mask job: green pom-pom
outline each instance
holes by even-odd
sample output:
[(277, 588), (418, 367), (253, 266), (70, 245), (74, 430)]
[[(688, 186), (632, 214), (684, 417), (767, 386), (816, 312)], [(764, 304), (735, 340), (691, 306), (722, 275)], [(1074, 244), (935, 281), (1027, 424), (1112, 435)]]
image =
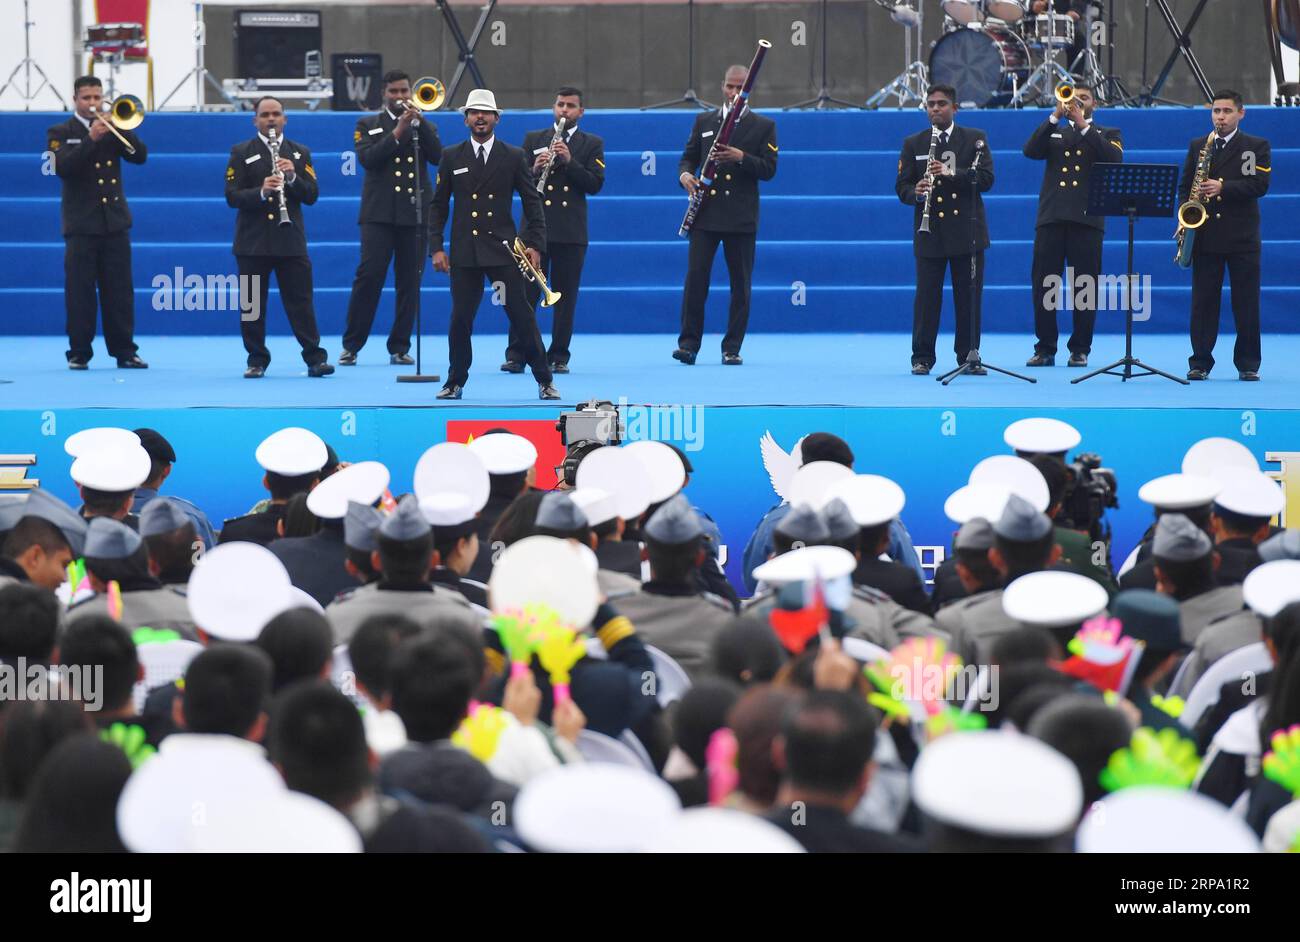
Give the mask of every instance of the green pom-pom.
[(1106, 768), (1100, 773), (1100, 782), (1107, 791), (1112, 792), (1135, 786), (1154, 786), (1187, 789), (1194, 780), (1200, 763), (1193, 743), (1179, 735), (1176, 729), (1164, 728), (1158, 733), (1146, 727), (1135, 730), (1130, 746), (1113, 753)]

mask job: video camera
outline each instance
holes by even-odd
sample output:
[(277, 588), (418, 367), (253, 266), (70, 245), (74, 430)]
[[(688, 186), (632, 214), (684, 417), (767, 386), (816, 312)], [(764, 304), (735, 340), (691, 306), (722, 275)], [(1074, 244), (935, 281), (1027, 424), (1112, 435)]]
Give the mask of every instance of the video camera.
[(556, 427), (566, 448), (566, 453), (562, 465), (556, 469), (558, 477), (568, 486), (575, 487), (577, 467), (586, 455), (598, 447), (621, 444), (623, 427), (618, 407), (611, 401), (594, 399), (579, 404), (571, 411), (561, 413)]

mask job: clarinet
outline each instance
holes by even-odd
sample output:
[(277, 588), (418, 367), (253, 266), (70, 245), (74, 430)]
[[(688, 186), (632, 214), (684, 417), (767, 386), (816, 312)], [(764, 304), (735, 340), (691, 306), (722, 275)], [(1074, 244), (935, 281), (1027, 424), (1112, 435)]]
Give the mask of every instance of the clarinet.
[(932, 197), (934, 186), (934, 176), (929, 171), (929, 163), (935, 160), (937, 145), (940, 133), (938, 127), (932, 127), (932, 136), (927, 161), (927, 171), (924, 178), (929, 184), (925, 196), (922, 219), (919, 229), (919, 232), (930, 233), (930, 220)]
[(543, 194), (548, 179), (555, 162), (555, 155), (554, 146), (562, 140), (567, 127), (567, 119), (562, 116), (559, 120), (558, 128), (550, 144), (550, 154), (536, 185), (538, 192)]
[(267, 133), (275, 174), (282, 182), (282, 186), (278, 190), (279, 216), (279, 226), (285, 226), (292, 224), (287, 205), (287, 200), (283, 184), (284, 175), (278, 166), (280, 146), (280, 141), (275, 128), (269, 128)]

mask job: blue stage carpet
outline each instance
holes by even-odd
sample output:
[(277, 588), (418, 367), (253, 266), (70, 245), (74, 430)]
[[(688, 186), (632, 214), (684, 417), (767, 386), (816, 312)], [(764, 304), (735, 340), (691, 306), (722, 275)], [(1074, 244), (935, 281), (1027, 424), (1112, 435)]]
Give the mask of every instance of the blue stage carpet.
[[(721, 366), (718, 335), (707, 336), (697, 365), (689, 368), (670, 359), (676, 338), (663, 335), (591, 335), (574, 339), (572, 374), (555, 377), (566, 407), (592, 397), (643, 404), (682, 404), (708, 406), (997, 407), (1060, 409), (1092, 408), (1289, 409), (1300, 403), (1300, 376), (1292, 367), (1300, 358), (1300, 335), (1266, 335), (1261, 383), (1240, 383), (1231, 362), (1233, 336), (1221, 336), (1217, 349), (1220, 360), (1210, 381), (1183, 386), (1155, 376), (1124, 383), (1105, 375), (1073, 387), (1069, 381), (1085, 371), (1064, 368), (1064, 352), (1053, 369), (1026, 370), (1022, 365), (1032, 351), (1032, 336), (990, 335), (982, 348), (987, 361), (1037, 378), (1033, 386), (1004, 376), (962, 377), (946, 389), (933, 378), (951, 365), (950, 335), (940, 337), (940, 363), (930, 378), (910, 376), (910, 336), (895, 334), (761, 334), (746, 339), (744, 367)], [(381, 338), (362, 352), (360, 365), (319, 380), (308, 379), (294, 339), (268, 337), (274, 363), (261, 381), (243, 380), (244, 350), (236, 337), (141, 337), (141, 354), (152, 365), (148, 371), (119, 371), (98, 340), (96, 356), (85, 373), (65, 369), (63, 337), (6, 337), (0, 373), (0, 401), (5, 409), (45, 410), (79, 408), (178, 409), (198, 407), (257, 408), (347, 408), (431, 406), (439, 384), (399, 384), (394, 377), (413, 368), (389, 366)], [(554, 413), (556, 405), (539, 403), (531, 376), (499, 373), (506, 338), (497, 334), (475, 337), (475, 364), (463, 401), (451, 407), (538, 405)], [(1187, 368), (1188, 341), (1179, 335), (1136, 336), (1136, 355), (1159, 368), (1182, 377)], [(1096, 368), (1123, 355), (1123, 336), (1099, 335), (1090, 360)], [(423, 370), (446, 377), (446, 340), (438, 336), (425, 344)], [(338, 338), (324, 338), (333, 361), (340, 348)]]

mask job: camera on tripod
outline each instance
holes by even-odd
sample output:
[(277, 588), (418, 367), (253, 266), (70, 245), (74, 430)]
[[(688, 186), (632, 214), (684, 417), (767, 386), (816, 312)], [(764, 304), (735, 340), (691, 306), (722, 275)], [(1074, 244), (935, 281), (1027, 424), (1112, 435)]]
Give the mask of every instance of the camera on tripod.
[(1102, 459), (1098, 454), (1089, 452), (1076, 455), (1073, 461), (1065, 464), (1070, 478), (1058, 520), (1062, 526), (1086, 532), (1092, 541), (1106, 544), (1108, 559), (1112, 532), (1111, 525), (1103, 519), (1107, 509), (1118, 509), (1117, 479), (1113, 469), (1102, 467)]
[(623, 424), (619, 409), (612, 401), (593, 399), (576, 405), (575, 410), (561, 413), (556, 427), (566, 448), (565, 456), (562, 465), (555, 469), (557, 478), (570, 487), (576, 486), (576, 469), (586, 455), (597, 448), (609, 445), (619, 445), (622, 441)]

